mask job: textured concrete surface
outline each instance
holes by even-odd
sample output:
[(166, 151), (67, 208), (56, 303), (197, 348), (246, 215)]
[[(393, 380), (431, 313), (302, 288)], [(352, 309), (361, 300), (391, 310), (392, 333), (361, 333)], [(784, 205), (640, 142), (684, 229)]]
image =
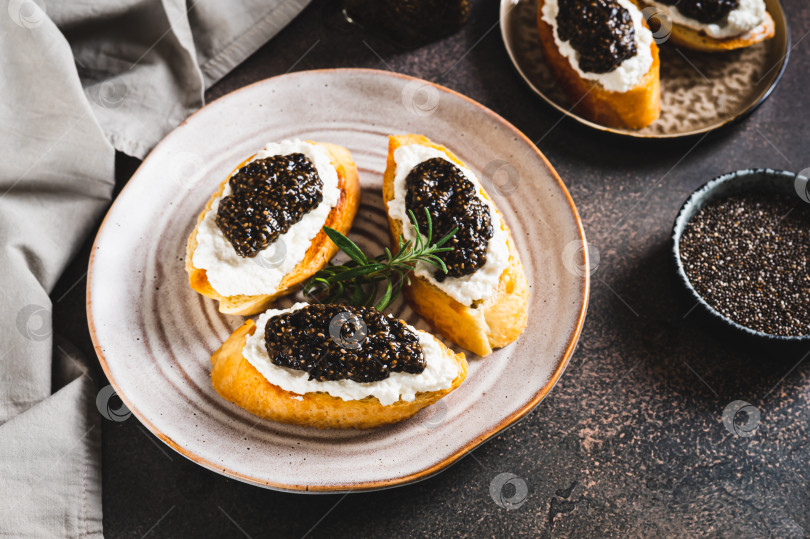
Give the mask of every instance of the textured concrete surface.
[[(389, 69), (439, 82), (472, 97), (504, 116), (536, 142), (569, 186), (600, 261), (594, 273), (590, 311), (578, 349), (560, 383), (531, 415), (440, 475), (411, 486), (368, 494), (305, 496), (272, 492), (231, 481), (194, 465), (162, 445), (133, 418), (121, 423), (103, 423), (104, 527), (108, 537), (177, 536), (323, 537), (390, 536), (572, 536), (648, 537), (652, 536), (801, 537), (810, 534), (810, 437), (810, 361), (808, 349), (761, 350), (718, 333), (680, 301), (668, 256), (670, 228), (680, 205), (692, 190), (719, 173), (753, 166), (800, 170), (810, 166), (805, 130), (810, 114), (807, 92), (810, 79), (810, 6), (802, 0), (786, 0), (794, 44), (786, 76), (768, 101), (745, 122), (709, 137), (659, 143), (633, 142), (596, 133), (558, 115), (526, 89), (508, 61), (497, 27), (498, 2), (476, 1), (469, 24), (456, 35), (414, 51), (405, 51), (343, 24), (333, 2), (316, 0), (296, 21), (208, 93), (211, 99), (260, 79), (292, 70), (353, 66)], [(55, 294), (57, 330), (92, 356), (83, 308), (87, 248), (73, 265)], [(737, 399), (750, 403), (761, 415), (752, 436), (735, 435), (722, 421), (724, 408)], [(515, 474), (502, 489), (499, 505), (489, 493), (493, 480), (501, 473)], [(121, 157), (118, 176), (123, 185), (138, 162)], [(103, 376), (97, 369), (92, 376), (104, 386)], [(742, 411), (737, 422), (753, 418)]]

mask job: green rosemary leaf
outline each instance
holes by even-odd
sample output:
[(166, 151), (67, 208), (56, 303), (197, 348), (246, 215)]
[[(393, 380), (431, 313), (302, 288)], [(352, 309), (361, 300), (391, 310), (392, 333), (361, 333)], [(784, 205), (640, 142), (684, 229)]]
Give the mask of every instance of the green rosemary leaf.
[(402, 282), (400, 281), (395, 287), (390, 300), (389, 301), (389, 305), (393, 303), (399, 296), (401, 293), (402, 286)]
[(338, 231), (327, 226), (324, 226), (323, 229), (327, 236), (345, 253), (355, 262), (360, 265), (368, 263), (368, 261), (360, 248), (352, 241), (347, 237)]
[(332, 303), (340, 299), (343, 295), (344, 291), (344, 287), (342, 283), (336, 283), (336, 286), (332, 287), (333, 292), (327, 297), (324, 303)]
[(385, 267), (383, 264), (373, 263), (368, 265), (355, 267), (331, 276), (333, 277), (328, 280), (333, 283), (353, 279), (359, 276), (366, 275), (374, 271), (376, 271)]
[[(454, 236), (458, 229), (456, 228), (455, 228), (437, 242), (435, 243), (435, 247), (441, 247), (449, 241)], [(446, 249), (452, 250), (452, 248), (448, 248)]]
[(427, 207), (424, 208), (425, 212), (427, 225), (427, 231), (426, 238), (427, 236), (427, 241), (429, 244), (432, 240), (433, 229), (432, 222), (429, 211), (428, 211)]
[(370, 306), (372, 305), (377, 294), (377, 288), (376, 284), (368, 287), (368, 292), (365, 297), (362, 304), (364, 306)]
[(414, 214), (411, 210), (408, 210), (408, 214), (414, 231), (415, 240), (414, 238), (414, 251), (420, 251), (424, 248), (423, 241), (423, 237), (421, 233), (419, 228), (418, 223)]
[(437, 266), (446, 274), (448, 270), (444, 261), (438, 257), (432, 255), (428, 255), (432, 263)]
[(393, 290), (394, 286), (391, 280), (389, 278), (385, 292), (382, 297), (379, 301), (375, 306), (376, 309), (380, 311), (384, 310), (390, 303), (392, 298)]
[(358, 286), (354, 288), (350, 301), (352, 305), (357, 305), (362, 303), (364, 290), (362, 286)]

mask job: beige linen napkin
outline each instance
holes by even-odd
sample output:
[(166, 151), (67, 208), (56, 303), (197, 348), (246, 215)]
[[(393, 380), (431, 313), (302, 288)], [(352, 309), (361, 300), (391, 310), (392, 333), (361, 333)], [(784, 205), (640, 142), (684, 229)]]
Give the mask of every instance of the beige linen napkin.
[(89, 360), (72, 353), (70, 345), (53, 339), (50, 294), (61, 272), (96, 225), (108, 205), (114, 184), (114, 149), (142, 158), (173, 127), (203, 103), (203, 91), (286, 25), (310, 0), (125, 0), (102, 2), (85, 0), (4, 0), (0, 16), (0, 293), (0, 505), (0, 536), (60, 537), (101, 536), (102, 530), (100, 441), (102, 417), (95, 404), (100, 387), (84, 374), (82, 363)]

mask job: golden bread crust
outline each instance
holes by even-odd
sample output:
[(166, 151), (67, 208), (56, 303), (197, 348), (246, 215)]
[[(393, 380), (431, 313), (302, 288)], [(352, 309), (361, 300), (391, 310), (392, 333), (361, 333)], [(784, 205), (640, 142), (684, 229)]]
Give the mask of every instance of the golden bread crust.
[[(505, 346), (518, 338), (523, 332), (527, 323), (529, 290), (523, 266), (508, 227), (501, 215), (501, 220), (508, 237), (509, 265), (501, 276), (498, 288), (493, 295), (473, 308), (459, 303), (427, 280), (411, 275), (411, 285), (404, 287), (404, 294), (414, 309), (434, 326), (437, 331), (457, 344), (481, 356), (489, 355), (493, 349)], [(399, 135), (389, 137), (389, 152), (383, 187), (383, 197), (386, 208), (394, 196), (394, 181), (396, 166), (393, 155), (398, 147), (413, 144), (420, 144), (445, 152), (452, 161), (461, 166), (465, 166), (455, 155), (444, 147), (433, 143), (422, 135)], [(396, 246), (402, 231), (402, 223), (388, 216), (392, 245)], [(484, 191), (484, 197), (492, 202), (491, 197)]]
[[(198, 217), (196, 225), (187, 242), (185, 264), (191, 288), (203, 295), (219, 301), (219, 311), (226, 314), (241, 315), (252, 315), (266, 310), (274, 300), (297, 290), (316, 272), (327, 264), (339, 249), (321, 230), (313, 240), (302, 261), (288, 274), (284, 276), (276, 293), (269, 295), (255, 295), (223, 296), (216, 292), (209, 282), (205, 270), (193, 267), (193, 255), (197, 245), (196, 235), (198, 227), (216, 199), (220, 197), (230, 177), (229, 175), (220, 185)], [(348, 150), (333, 144), (312, 142), (328, 151), (338, 174), (338, 186), (341, 192), (339, 200), (328, 216), (324, 224), (346, 234), (350, 229), (360, 203), (360, 192), (359, 179), (356, 166)], [(249, 162), (252, 156), (236, 167), (235, 171)]]
[(601, 125), (619, 128), (640, 129), (649, 125), (660, 116), (660, 68), (659, 51), (655, 42), (651, 43), (652, 65), (637, 86), (624, 93), (608, 91), (599, 84), (582, 78), (559, 51), (554, 40), (552, 27), (542, 19), (543, 0), (538, 0), (538, 8), (537, 25), (545, 59), (555, 78), (568, 96), (576, 112), (590, 120)]
[(239, 327), (211, 357), (212, 365), (211, 379), (213, 387), (222, 397), (261, 418), (286, 423), (319, 428), (352, 429), (367, 429), (401, 421), (411, 417), (424, 407), (434, 403), (458, 387), (466, 377), (468, 365), (463, 354), (455, 354), (438, 341), (444, 353), (453, 357), (458, 367), (459, 373), (449, 389), (418, 393), (413, 401), (398, 401), (384, 407), (376, 397), (347, 401), (322, 392), (299, 395), (285, 390), (269, 382), (242, 354), (247, 336), (255, 331), (256, 325), (251, 319)]

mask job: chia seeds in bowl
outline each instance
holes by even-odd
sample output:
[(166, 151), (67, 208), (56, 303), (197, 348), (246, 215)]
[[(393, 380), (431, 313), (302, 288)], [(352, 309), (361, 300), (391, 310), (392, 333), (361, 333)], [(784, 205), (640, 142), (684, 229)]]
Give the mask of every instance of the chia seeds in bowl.
[(696, 191), (684, 204), (676, 220), (673, 233), (675, 262), (678, 276), (698, 306), (712, 317), (739, 332), (762, 339), (795, 342), (810, 340), (810, 204), (795, 194), (796, 175), (790, 172), (761, 169), (753, 169), (729, 173), (711, 181)]

